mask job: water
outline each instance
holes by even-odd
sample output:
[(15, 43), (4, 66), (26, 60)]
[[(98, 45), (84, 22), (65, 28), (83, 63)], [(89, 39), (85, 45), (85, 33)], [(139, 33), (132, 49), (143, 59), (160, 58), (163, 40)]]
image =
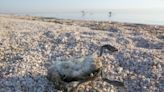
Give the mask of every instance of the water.
[(109, 11), (100, 11), (96, 12), (98, 11), (91, 12), (93, 11), (89, 11), (84, 14), (83, 13), (79, 11), (80, 12), (62, 12), (54, 13), (50, 12), (46, 13), (31, 13), (28, 15), (38, 16), (51, 17), (65, 19), (69, 19), (84, 20), (88, 20), (105, 21), (112, 21), (123, 22), (134, 23), (147, 24), (164, 25), (164, 11), (160, 10), (112, 10), (111, 16), (109, 15)]

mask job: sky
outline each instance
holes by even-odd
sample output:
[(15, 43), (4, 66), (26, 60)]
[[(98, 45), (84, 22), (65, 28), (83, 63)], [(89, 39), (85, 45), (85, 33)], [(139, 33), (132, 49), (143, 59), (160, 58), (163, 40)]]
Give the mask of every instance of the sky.
[(110, 9), (156, 9), (156, 10), (160, 9), (164, 9), (164, 0), (0, 0), (0, 12), (48, 12), (63, 11), (67, 11), (84, 10), (93, 10)]

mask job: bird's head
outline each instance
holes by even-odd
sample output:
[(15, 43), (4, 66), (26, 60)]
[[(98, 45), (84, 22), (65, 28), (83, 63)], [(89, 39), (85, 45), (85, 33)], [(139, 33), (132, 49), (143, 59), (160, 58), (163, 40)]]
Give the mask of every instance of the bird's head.
[(106, 49), (110, 52), (108, 53), (113, 53), (118, 51), (118, 49), (108, 44), (101, 46), (100, 51), (99, 57), (100, 55), (101, 57), (105, 49)]

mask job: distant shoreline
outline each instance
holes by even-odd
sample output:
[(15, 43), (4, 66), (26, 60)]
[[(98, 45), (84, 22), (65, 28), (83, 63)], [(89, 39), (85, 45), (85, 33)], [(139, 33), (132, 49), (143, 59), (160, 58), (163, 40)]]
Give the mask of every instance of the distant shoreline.
[(158, 24), (154, 23), (142, 23), (128, 22), (119, 21), (111, 20), (101, 20), (87, 19), (77, 19), (63, 18), (53, 17), (47, 16), (49, 17), (43, 16), (34, 15), (28, 14), (30, 15), (26, 14), (18, 14), (10, 13), (12, 14), (8, 13), (10, 14), (6, 13), (0, 13), (0, 17), (1, 15), (8, 16), (17, 18), (28, 19), (33, 18), (33, 20), (51, 21), (52, 22), (55, 18), (55, 20), (68, 21), (83, 21), (81, 22), (85, 21), (100, 22), (105, 22), (118, 23), (127, 24), (142, 25), (151, 25), (156, 26), (154, 25), (159, 26), (164, 26), (164, 24), (160, 24), (156, 23)]

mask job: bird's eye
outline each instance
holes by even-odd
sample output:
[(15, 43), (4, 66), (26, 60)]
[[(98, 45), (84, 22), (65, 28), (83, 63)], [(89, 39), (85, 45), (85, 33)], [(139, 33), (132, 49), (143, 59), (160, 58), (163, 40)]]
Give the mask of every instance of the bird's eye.
[(89, 75), (92, 77), (95, 75), (92, 73)]

